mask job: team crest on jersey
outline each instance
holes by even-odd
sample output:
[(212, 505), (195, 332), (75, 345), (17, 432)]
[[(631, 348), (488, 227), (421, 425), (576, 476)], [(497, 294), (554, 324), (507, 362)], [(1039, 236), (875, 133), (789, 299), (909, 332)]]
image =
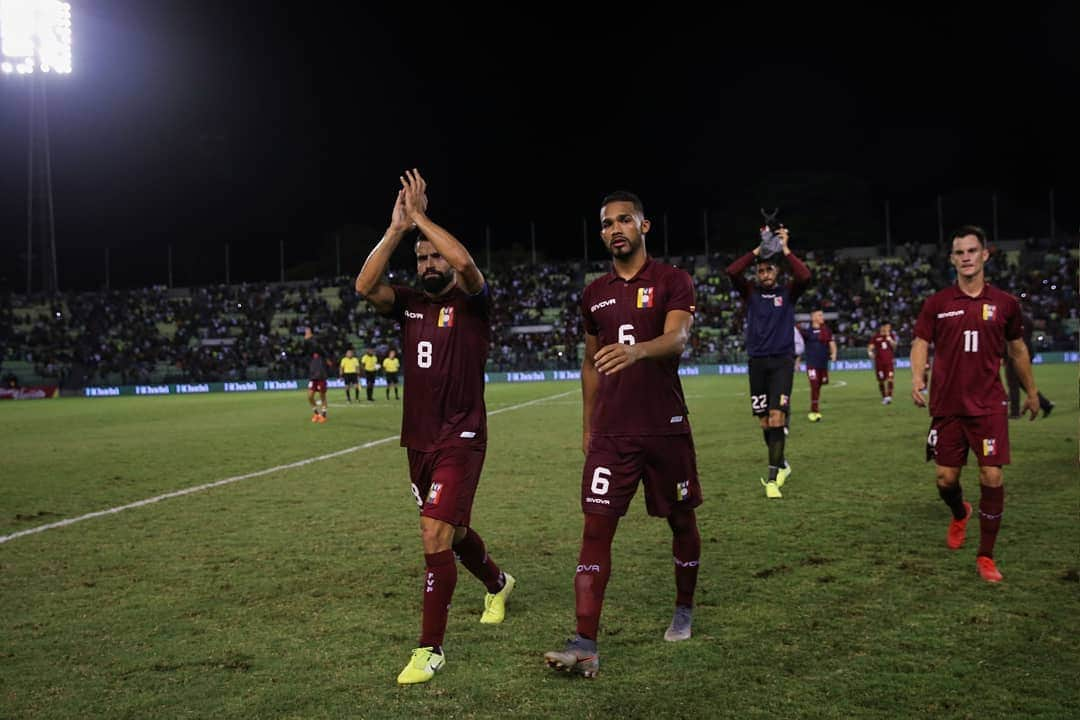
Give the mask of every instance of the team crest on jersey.
[(996, 438), (985, 438), (983, 442), (983, 452), (984, 456), (988, 456), (996, 454)]
[(654, 301), (654, 287), (640, 287), (637, 292), (637, 302), (636, 307), (640, 309), (645, 308), (652, 308)]
[(427, 503), (433, 505), (437, 505), (439, 502), (443, 485), (437, 482), (432, 484), (427, 497)]
[(688, 480), (677, 483), (676, 493), (677, 501), (682, 501), (689, 497), (690, 493)]
[(982, 317), (984, 321), (990, 321), (994, 320), (996, 313), (996, 306), (991, 304), (984, 304), (982, 308)]
[(781, 407), (787, 406), (789, 403), (789, 396), (785, 394), (780, 394), (780, 403)]
[(437, 324), (438, 327), (453, 327), (454, 323), (454, 308), (451, 306), (441, 307), (439, 312)]
[(773, 299), (774, 307), (783, 307), (783, 297), (779, 295), (775, 295)]

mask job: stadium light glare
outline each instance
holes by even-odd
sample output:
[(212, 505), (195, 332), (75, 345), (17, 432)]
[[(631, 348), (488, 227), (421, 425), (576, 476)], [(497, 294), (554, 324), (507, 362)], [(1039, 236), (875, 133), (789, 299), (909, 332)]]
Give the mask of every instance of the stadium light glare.
[(0, 0), (0, 65), (5, 73), (12, 73), (5, 67), (15, 67), (19, 74), (32, 74), (37, 67), (41, 72), (72, 73), (72, 28), (70, 4), (56, 0)]
[(0, 71), (7, 74), (13, 73), (15, 68), (10, 62), (4, 62), (0, 63)]

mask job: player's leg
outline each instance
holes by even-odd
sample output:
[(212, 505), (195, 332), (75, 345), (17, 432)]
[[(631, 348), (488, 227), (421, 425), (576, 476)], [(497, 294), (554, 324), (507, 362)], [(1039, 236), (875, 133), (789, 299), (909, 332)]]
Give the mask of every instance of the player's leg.
[(964, 499), (960, 478), (962, 467), (967, 463), (968, 445), (960, 419), (953, 417), (933, 419), (927, 438), (927, 460), (934, 460), (936, 484), (940, 498), (947, 506), (953, 515), (947, 532), (946, 543), (949, 548), (957, 549), (963, 545), (966, 535), (966, 528), (973, 509)]
[(365, 385), (367, 400), (374, 402), (374, 386), (375, 374), (371, 372), (365, 372)]
[[(769, 476), (767, 481), (763, 481), (767, 497), (774, 498), (780, 497), (779, 489), (790, 473), (785, 457), (786, 436), (783, 431), (785, 416), (789, 409), (792, 378), (792, 358), (770, 358), (770, 371), (767, 378), (768, 396), (768, 416), (766, 434), (769, 453)], [(778, 481), (778, 476), (785, 470), (783, 480)]]
[(321, 408), (320, 411), (321, 417), (321, 421), (325, 422), (327, 415), (327, 388), (324, 380), (319, 392)]
[(878, 366), (875, 371), (880, 394), (882, 398), (882, 403), (886, 404), (884, 401), (887, 396), (886, 383), (886, 371), (880, 366)]
[(686, 435), (649, 438), (643, 441), (647, 449), (645, 471), (643, 475), (647, 511), (653, 517), (665, 517), (672, 531), (672, 548), (676, 590), (675, 614), (664, 636), (667, 641), (680, 641), (691, 637), (692, 610), (700, 560), (701, 542), (696, 520), (695, 508), (702, 503), (702, 492), (697, 472), (696, 459), (692, 436)]
[(308, 394), (308, 401), (313, 413), (311, 420), (313, 422), (318, 422), (319, 414), (315, 399), (315, 393), (313, 381), (309, 381)]
[(667, 520), (673, 534), (672, 543), (673, 560), (675, 568), (676, 604), (674, 616), (664, 635), (665, 640), (674, 642), (689, 639), (692, 633), (692, 613), (698, 573), (700, 564), (701, 540), (696, 520), (696, 512), (692, 509), (679, 509), (668, 516)]
[(605, 591), (611, 572), (611, 546), (619, 520), (628, 508), (644, 469), (644, 458), (640, 447), (633, 439), (593, 437), (589, 446), (582, 477), (581, 501), (584, 518), (581, 547), (574, 579), (576, 626), (576, 635), (568, 641), (563, 650), (545, 653), (545, 660), (551, 668), (593, 677), (599, 670), (597, 638)]
[(808, 418), (813, 422), (820, 420), (819, 411), (821, 380), (820, 369), (816, 368), (808, 368), (807, 372), (810, 389), (811, 399), (811, 408)]
[(966, 424), (969, 441), (978, 459), (980, 480), (980, 498), (979, 509), (980, 539), (977, 555), (977, 569), (982, 578), (989, 582), (999, 582), (1002, 578), (994, 559), (994, 549), (1003, 514), (1005, 494), (1003, 484), (1003, 466), (1010, 463), (1010, 452), (1008, 436), (1008, 422), (1003, 414), (970, 418)]
[(485, 612), (480, 620), (486, 624), (498, 624), (504, 619), (506, 601), (512, 592), (515, 581), (513, 577), (503, 572), (488, 553), (483, 539), (469, 524), (472, 506), (485, 458), (485, 450), (481, 448), (455, 447), (439, 451), (433, 472), (433, 486), (436, 492), (429, 492), (427, 500), (434, 505), (443, 505), (442, 511), (456, 526), (451, 549), (467, 570), (484, 584), (488, 592), (485, 602)]
[(426, 568), (423, 590), (421, 633), (418, 644), (408, 664), (397, 677), (400, 684), (410, 684), (429, 681), (445, 663), (442, 647), (448, 616), (449, 608), (457, 580), (457, 567), (452, 545), (458, 525), (467, 525), (468, 515), (462, 515), (455, 493), (459, 488), (445, 471), (439, 475), (436, 471), (440, 453), (424, 453), (409, 449), (408, 454), (413, 492), (421, 512), (420, 528)]
[(892, 402), (894, 386), (894, 369), (891, 365), (887, 370), (886, 374), (885, 389), (886, 394), (883, 400), (884, 404), (891, 404)]

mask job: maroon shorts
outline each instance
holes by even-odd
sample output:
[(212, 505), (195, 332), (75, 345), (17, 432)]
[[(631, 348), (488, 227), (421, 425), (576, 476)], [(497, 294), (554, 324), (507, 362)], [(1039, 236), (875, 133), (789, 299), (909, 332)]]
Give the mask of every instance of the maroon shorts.
[(647, 513), (652, 516), (667, 517), (677, 508), (693, 509), (702, 503), (702, 494), (696, 468), (696, 458), (691, 434), (680, 435), (624, 437), (593, 437), (590, 441), (583, 473), (581, 499), (583, 512), (604, 515), (622, 516), (627, 512), (640, 480), (644, 482)]
[(434, 518), (455, 526), (468, 526), (471, 518), (471, 509), (486, 454), (486, 448), (453, 446), (430, 452), (423, 452), (411, 449), (407, 450), (413, 494), (423, 516)]
[(312, 392), (325, 393), (327, 389), (327, 379), (309, 379), (308, 389)]
[(933, 418), (927, 439), (927, 460), (933, 459), (938, 466), (949, 467), (961, 467), (966, 465), (969, 448), (976, 454), (978, 466), (999, 466), (1010, 464), (1010, 453), (1007, 414), (1001, 413), (981, 416), (950, 416)]
[(877, 379), (881, 381), (894, 378), (894, 363), (876, 363), (876, 367), (875, 367)]
[(829, 380), (828, 372), (828, 368), (815, 368), (807, 366), (807, 372), (808, 379), (812, 382), (818, 380), (821, 385), (827, 385)]

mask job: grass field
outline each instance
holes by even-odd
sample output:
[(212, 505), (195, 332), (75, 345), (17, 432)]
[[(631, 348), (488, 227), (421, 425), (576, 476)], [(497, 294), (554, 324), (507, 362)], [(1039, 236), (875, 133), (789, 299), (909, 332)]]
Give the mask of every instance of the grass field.
[[(685, 379), (706, 501), (698, 513), (704, 546), (693, 640), (673, 645), (662, 640), (675, 597), (668, 530), (664, 522), (646, 517), (640, 495), (619, 528), (601, 630), (602, 674), (593, 682), (544, 669), (541, 653), (560, 646), (573, 629), (573, 576), (580, 536), (580, 400), (575, 383), (505, 384), (488, 386), (490, 445), (473, 519), (495, 559), (520, 580), (505, 624), (480, 626), (483, 587), (462, 571), (447, 633), (447, 667), (428, 685), (399, 688), (394, 681), (418, 635), (423, 561), (403, 450), (396, 443), (401, 404), (387, 401), (345, 407), (341, 390), (333, 393), (330, 423), (311, 424), (301, 392), (0, 403), (0, 536), (390, 438), (346, 453), (0, 543), (0, 718), (472, 718), (511, 714), (524, 718), (1071, 718), (1080, 717), (1080, 500), (1076, 366), (1037, 367), (1039, 387), (1058, 404), (1050, 419), (1010, 423), (1014, 463), (1006, 472), (1007, 500), (997, 557), (1006, 581), (995, 587), (978, 580), (974, 567), (977, 521), (958, 553), (943, 546), (949, 515), (934, 489), (932, 467), (922, 461), (928, 417), (907, 400), (903, 373), (897, 405), (882, 407), (870, 373), (836, 373), (823, 394), (823, 423), (806, 422), (806, 381), (798, 378), (788, 456), (795, 470), (780, 501), (767, 501), (758, 482), (767, 457), (760, 433), (749, 414), (744, 376)], [(964, 487), (975, 501), (978, 483), (969, 469)]]

